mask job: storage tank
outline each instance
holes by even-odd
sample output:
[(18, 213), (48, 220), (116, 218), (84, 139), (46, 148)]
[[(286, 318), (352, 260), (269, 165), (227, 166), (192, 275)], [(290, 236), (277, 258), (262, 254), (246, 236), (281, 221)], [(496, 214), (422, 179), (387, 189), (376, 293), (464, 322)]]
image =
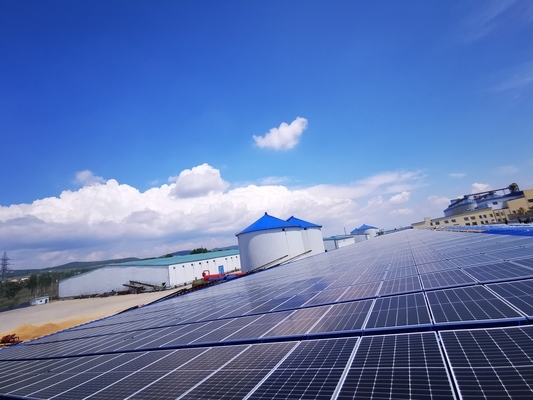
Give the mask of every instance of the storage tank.
[(300, 226), (304, 250), (306, 252), (305, 256), (309, 256), (324, 252), (325, 248), (321, 230), (322, 226), (299, 219), (293, 216), (291, 216), (286, 222), (298, 224)]
[(237, 234), (239, 249), (241, 260), (241, 271), (246, 272), (258, 269), (271, 267), (291, 260), (302, 255), (305, 251), (302, 239), (301, 230), (300, 226), (269, 215), (265, 212), (264, 216)]
[[(364, 237), (364, 240), (366, 240), (374, 238), (377, 234), (378, 228), (364, 224), (360, 226), (361, 227), (355, 229), (350, 232), (353, 235), (360, 236)], [(355, 241), (358, 242), (358, 240)]]

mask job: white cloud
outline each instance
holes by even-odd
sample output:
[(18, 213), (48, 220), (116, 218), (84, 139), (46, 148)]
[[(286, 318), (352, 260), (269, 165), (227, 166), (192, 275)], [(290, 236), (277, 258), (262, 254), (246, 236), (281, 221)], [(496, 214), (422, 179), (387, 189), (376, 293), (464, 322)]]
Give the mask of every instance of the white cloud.
[(298, 143), (303, 132), (307, 127), (308, 121), (304, 118), (298, 117), (289, 125), (284, 122), (277, 128), (271, 128), (270, 131), (263, 136), (258, 136), (254, 135), (253, 138), (258, 146), (262, 148), (272, 148), (276, 150), (288, 150), (294, 148)]
[(261, 185), (276, 185), (286, 183), (291, 181), (291, 179), (287, 177), (278, 177), (273, 176), (269, 177), (263, 178), (259, 181)]
[(491, 188), (490, 184), (478, 183), (473, 183), (472, 186), (471, 193), (476, 193), (483, 192), (491, 190)]
[(94, 175), (90, 170), (84, 170), (76, 173), (76, 175), (75, 182), (82, 185), (83, 186), (88, 186), (92, 185), (105, 183), (105, 179), (99, 176)]
[(209, 194), (222, 192), (229, 187), (229, 183), (223, 180), (220, 175), (220, 171), (205, 163), (202, 165), (182, 171), (179, 175), (180, 176), (168, 178), (170, 182), (175, 182), (175, 186), (171, 191), (172, 195), (183, 198), (204, 196)]
[(446, 207), (449, 203), (450, 201), (451, 200), (445, 197), (441, 197), (434, 195), (428, 197), (428, 202), (433, 205), (441, 207)]
[[(132, 186), (120, 183), (113, 179), (82, 187), (75, 191), (64, 190), (59, 197), (39, 199), (30, 204), (22, 204), (0, 207), (0, 242), (11, 258), (17, 260), (15, 268), (49, 267), (73, 261), (101, 260), (127, 256), (144, 257), (158, 256), (173, 251), (201, 246), (218, 247), (237, 244), (235, 234), (262, 216), (265, 211), (280, 218), (287, 218), (292, 215), (322, 225), (323, 236), (343, 233), (345, 227), (349, 231), (363, 223), (385, 228), (411, 224), (407, 209), (394, 210), (394, 203), (383, 199), (390, 196), (389, 187), (397, 185), (414, 188), (421, 186), (422, 176), (419, 172), (402, 171), (378, 174), (347, 185), (323, 185), (293, 189), (280, 185), (256, 185), (248, 184), (228, 189), (229, 185), (220, 175), (220, 171), (206, 163), (183, 171), (166, 184), (141, 192)], [(407, 198), (406, 194), (400, 193), (389, 198), (397, 201)], [(91, 174), (85, 174), (86, 182), (91, 182)]]
[(389, 213), (392, 215), (409, 215), (413, 213), (414, 211), (411, 209), (407, 208), (404, 208), (400, 209), (393, 210)]
[(463, 20), (460, 27), (460, 37), (466, 43), (470, 43), (484, 38), (498, 31), (503, 31), (507, 29), (514, 29), (530, 24), (533, 16), (533, 7), (529, 0), (489, 0), (481, 2), (475, 3), (475, 8), (471, 10)]
[(465, 177), (467, 175), (464, 173), (450, 173), (449, 175), (450, 177), (460, 179)]
[(503, 72), (503, 77), (500, 78), (500, 82), (496, 84), (491, 88), (493, 92), (516, 92), (529, 87), (533, 86), (533, 60), (523, 63)]
[(496, 170), (496, 174), (499, 175), (513, 175), (517, 174), (520, 170), (520, 168), (514, 165), (505, 165), (507, 166), (502, 166), (497, 168)]
[(396, 195), (392, 196), (389, 200), (390, 203), (397, 204), (404, 203), (408, 201), (410, 196), (410, 193), (406, 191), (403, 191), (403, 192)]

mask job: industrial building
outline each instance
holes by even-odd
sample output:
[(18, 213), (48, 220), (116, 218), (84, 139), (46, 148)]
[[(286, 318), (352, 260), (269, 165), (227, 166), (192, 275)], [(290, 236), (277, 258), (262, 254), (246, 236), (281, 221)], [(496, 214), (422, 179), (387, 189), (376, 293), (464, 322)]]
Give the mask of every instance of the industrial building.
[(202, 272), (208, 270), (211, 274), (218, 273), (223, 273), (240, 270), (240, 258), (238, 250), (224, 250), (191, 255), (133, 261), (116, 264), (111, 264), (95, 270), (68, 278), (59, 282), (59, 297), (63, 298), (122, 291), (132, 286), (143, 284), (147, 287), (167, 288), (184, 285), (202, 277)]
[(267, 268), (306, 256), (324, 252), (324, 246), (321, 233), (321, 226), (304, 221), (291, 216), (287, 221), (269, 215), (265, 213), (261, 218), (237, 234), (242, 270), (246, 272)]
[(431, 399), (435, 400), (502, 399), (533, 399), (533, 237), (529, 227), (489, 226), (483, 228), (501, 233), (478, 233), (478, 227), (467, 228), (474, 232), (408, 229), (333, 251), (302, 259), (224, 283), (128, 311), (8, 348), (0, 350), (1, 379), (0, 397), (16, 399), (324, 399)]
[(514, 183), (505, 188), (470, 194), (465, 195), (460, 198), (451, 200), (449, 205), (444, 211), (444, 217), (435, 218), (425, 217), (423, 221), (411, 224), (413, 228), (423, 229), (453, 226), (475, 226), (491, 224), (512, 223), (522, 223), (527, 221), (531, 222), (533, 215), (533, 189), (520, 190), (517, 184)]

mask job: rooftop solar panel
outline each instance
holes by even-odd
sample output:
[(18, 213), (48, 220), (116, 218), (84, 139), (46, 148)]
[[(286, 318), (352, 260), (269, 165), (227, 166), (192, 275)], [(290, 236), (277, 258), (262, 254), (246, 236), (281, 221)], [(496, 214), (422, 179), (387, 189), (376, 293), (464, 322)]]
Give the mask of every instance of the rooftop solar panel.
[(216, 399), (269, 398), (465, 398), (533, 398), (533, 368), (530, 360), (533, 319), (533, 270), (533, 237), (478, 234), (454, 232), (407, 230), (293, 262), (222, 284), (133, 310), (0, 351), (0, 396), (65, 399), (156, 398)]
[(501, 299), (493, 294), (485, 288), (481, 286), (472, 286), (469, 287), (441, 290), (426, 293), (432, 313), (436, 323), (470, 322), (475, 321), (498, 320), (515, 319), (513, 320), (525, 319), (521, 314), (511, 307)]
[(454, 393), (435, 334), (429, 333), (375, 336), (362, 338), (339, 395), (337, 399), (455, 399)]
[(532, 394), (533, 364), (533, 326), (523, 327), (501, 328), (454, 331), (445, 332), (441, 333), (445, 351), (452, 367), (454, 378), (457, 382), (460, 394), (464, 398), (504, 399), (525, 398), (530, 398)]

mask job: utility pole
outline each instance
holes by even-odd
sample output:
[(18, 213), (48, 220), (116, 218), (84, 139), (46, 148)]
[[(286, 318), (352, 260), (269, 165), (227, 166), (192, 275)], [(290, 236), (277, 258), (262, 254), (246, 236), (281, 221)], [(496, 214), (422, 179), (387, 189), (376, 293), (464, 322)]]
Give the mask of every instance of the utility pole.
[(5, 276), (9, 269), (8, 266), (10, 265), (9, 260), (10, 260), (7, 255), (5, 251), (1, 259), (1, 274), (3, 286), (3, 296), (5, 299), (6, 295), (6, 278)]

